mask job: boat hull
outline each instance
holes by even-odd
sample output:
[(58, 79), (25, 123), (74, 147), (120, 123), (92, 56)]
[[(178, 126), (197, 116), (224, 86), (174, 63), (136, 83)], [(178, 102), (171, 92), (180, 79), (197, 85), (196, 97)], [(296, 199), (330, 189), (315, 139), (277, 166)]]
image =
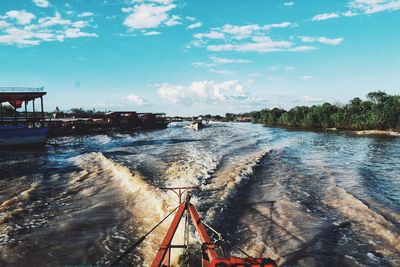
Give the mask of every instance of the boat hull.
[(201, 122), (194, 122), (190, 125), (190, 129), (191, 128), (195, 130), (198, 130), (204, 128), (204, 124)]
[(47, 140), (47, 134), (48, 128), (36, 128), (14, 127), (0, 127), (0, 147), (21, 146), (40, 145), (44, 145)]

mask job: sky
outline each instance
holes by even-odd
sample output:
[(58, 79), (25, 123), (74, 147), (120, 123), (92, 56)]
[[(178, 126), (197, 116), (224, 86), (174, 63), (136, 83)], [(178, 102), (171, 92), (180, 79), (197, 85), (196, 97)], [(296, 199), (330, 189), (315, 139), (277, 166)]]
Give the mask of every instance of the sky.
[(325, 1), (271, 0), (44, 0), (0, 0), (0, 86), (44, 87), (48, 94), (45, 99), (45, 110), (52, 111), (56, 106), (63, 110), (78, 107), (100, 110), (135, 110), (141, 112), (165, 112), (169, 115), (224, 114), (229, 111), (237, 113), (275, 107), (290, 108), (297, 105), (312, 105), (326, 102), (345, 103), (355, 97), (364, 98), (368, 92), (379, 90), (392, 94), (400, 94), (400, 0), (333, 0)]

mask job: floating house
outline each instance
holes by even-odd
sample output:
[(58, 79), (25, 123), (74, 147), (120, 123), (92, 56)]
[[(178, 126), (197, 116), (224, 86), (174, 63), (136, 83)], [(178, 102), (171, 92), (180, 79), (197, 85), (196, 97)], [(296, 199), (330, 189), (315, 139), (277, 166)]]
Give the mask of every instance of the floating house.
[[(43, 88), (2, 87), (0, 88), (0, 147), (15, 146), (20, 146), (43, 145), (46, 143), (48, 130), (45, 126), (45, 118), (43, 108), (43, 97), (46, 93)], [(40, 100), (40, 109), (38, 113), (35, 108), (35, 100)], [(28, 113), (28, 106), (31, 102), (31, 111)], [(24, 111), (20, 112), (17, 110), (24, 106)]]
[(47, 120), (47, 124), (49, 128), (49, 136), (53, 137), (56, 136), (70, 135), (103, 134), (117, 132), (131, 132), (136, 130), (159, 129), (167, 128), (169, 122), (166, 117), (165, 113), (138, 113), (134, 111), (116, 111), (103, 114), (88, 115), (76, 114), (64, 114), (66, 117), (53, 116), (53, 118)]
[(167, 128), (169, 122), (166, 117), (166, 113), (138, 113), (138, 115), (139, 125), (144, 129), (160, 129)]

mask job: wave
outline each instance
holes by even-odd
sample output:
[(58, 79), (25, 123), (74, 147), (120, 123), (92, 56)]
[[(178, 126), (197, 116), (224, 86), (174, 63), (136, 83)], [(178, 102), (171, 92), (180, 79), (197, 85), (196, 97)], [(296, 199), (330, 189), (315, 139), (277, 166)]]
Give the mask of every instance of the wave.
[(216, 219), (220, 212), (227, 208), (231, 199), (234, 199), (237, 194), (239, 189), (250, 179), (256, 166), (258, 165), (262, 158), (268, 154), (272, 149), (267, 149), (253, 154), (244, 158), (240, 159), (236, 162), (228, 166), (215, 174), (210, 184), (202, 186), (201, 190), (211, 192), (212, 197), (205, 200), (203, 200), (203, 204), (210, 202), (214, 204), (207, 212), (207, 216), (206, 217), (212, 220)]
[(165, 173), (163, 177), (165, 181), (165, 186), (169, 187), (190, 186), (200, 186), (204, 184), (209, 179), (211, 175), (217, 168), (220, 161), (220, 156), (212, 153), (200, 147), (196, 144), (187, 144), (185, 147), (185, 153), (186, 157), (182, 159), (177, 160), (171, 163), (165, 171)]
[(367, 206), (367, 205), (345, 190), (338, 187), (333, 187), (327, 194), (323, 201), (324, 204), (336, 210), (343, 217), (350, 221), (354, 222), (354, 228), (357, 233), (365, 239), (369, 241), (367, 242), (379, 253), (383, 255), (396, 264), (400, 264), (400, 258), (393, 257), (393, 255), (400, 255), (400, 235), (395, 225), (389, 221), (383, 216)]
[[(128, 168), (107, 158), (101, 153), (93, 152), (80, 157), (76, 160), (79, 166), (89, 172), (94, 172), (99, 174), (98, 179), (106, 176), (111, 177), (112, 186), (119, 188), (123, 194), (124, 208), (130, 212), (132, 217), (130, 221), (134, 231), (130, 233), (130, 240), (134, 240), (144, 234), (165, 217), (171, 210), (177, 206), (176, 199), (165, 192), (150, 184), (146, 180), (138, 171), (132, 171)], [(141, 249), (143, 264), (149, 265), (156, 252), (161, 241), (173, 217), (168, 220), (155, 230), (156, 231), (144, 241)], [(172, 256), (172, 261), (177, 261), (181, 252), (176, 250)], [(178, 242), (183, 240), (183, 235), (178, 234), (184, 232), (177, 230), (176, 241)]]
[(33, 182), (29, 188), (21, 192), (15, 196), (10, 199), (3, 202), (0, 206), (0, 212), (15, 204), (21, 201), (28, 199), (31, 195), (33, 191), (37, 188), (39, 184), (37, 182)]
[[(11, 220), (27, 210), (24, 203), (27, 203), (31, 197), (33, 192), (38, 188), (39, 184), (35, 182), (30, 185), (30, 187), (21, 192), (17, 194), (13, 197), (3, 202), (0, 206), (0, 252), (4, 247), (4, 249), (13, 242), (15, 242), (15, 238), (13, 236), (13, 231), (23, 228), (16, 224), (9, 224)], [(0, 265), (2, 263), (0, 259)]]

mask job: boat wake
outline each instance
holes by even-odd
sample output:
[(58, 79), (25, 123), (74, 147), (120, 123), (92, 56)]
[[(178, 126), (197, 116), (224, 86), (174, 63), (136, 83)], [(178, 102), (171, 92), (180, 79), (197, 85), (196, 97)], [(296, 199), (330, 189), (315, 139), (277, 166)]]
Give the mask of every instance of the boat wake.
[(384, 217), (371, 209), (353, 195), (341, 188), (337, 187), (333, 187), (327, 194), (326, 198), (323, 201), (324, 204), (332, 208), (339, 213), (341, 217), (354, 223), (353, 230), (365, 240), (369, 240), (368, 242), (371, 247), (374, 255), (384, 256), (386, 259), (394, 265), (400, 264), (400, 258), (397, 256), (393, 257), (393, 255), (400, 255), (400, 240), (399, 227), (393, 224)]
[[(249, 124), (212, 124), (200, 131), (191, 131), (178, 124), (161, 131), (128, 134), (92, 136), (84, 139), (79, 149), (58, 147), (26, 155), (17, 153), (0, 156), (3, 176), (0, 180), (0, 265), (25, 266), (29, 265), (40, 266), (46, 264), (54, 266), (83, 264), (104, 266), (114, 260), (127, 248), (145, 234), (178, 205), (177, 196), (164, 187), (194, 186), (200, 189), (193, 191), (192, 202), (205, 222), (234, 240), (237, 245), (254, 257), (269, 257), (286, 266), (400, 266), (400, 228), (398, 177), (400, 144), (391, 139), (352, 138), (345, 135), (304, 132), (295, 132)], [(149, 266), (171, 222), (172, 216), (158, 228), (133, 252), (124, 259), (122, 266)], [(200, 248), (193, 230), (190, 239), (194, 255)], [(178, 229), (174, 244), (182, 244), (184, 230)], [(184, 252), (175, 249), (172, 262), (177, 263)], [(224, 252), (233, 256), (243, 256), (227, 245)]]
[[(79, 166), (89, 172), (97, 174), (97, 179), (101, 179), (106, 176), (111, 177), (111, 182), (108, 186), (112, 186), (120, 191), (119, 198), (119, 202), (123, 202), (123, 208), (129, 212), (129, 216), (124, 219), (123, 226), (124, 232), (116, 228), (112, 229), (109, 234), (103, 242), (105, 247), (109, 251), (98, 264), (108, 264), (109, 260), (118, 256), (121, 251), (127, 248), (128, 244), (133, 242), (148, 231), (168, 214), (172, 210), (178, 205), (176, 198), (148, 183), (145, 178), (136, 170), (132, 171), (128, 168), (107, 158), (102, 153), (91, 153), (78, 158), (77, 162)], [(158, 228), (141, 245), (139, 251), (139, 256), (127, 259), (137, 263), (138, 264), (149, 265), (155, 252), (160, 244), (172, 218), (170, 218)], [(179, 256), (178, 252), (172, 255), (173, 260), (177, 261)], [(183, 234), (176, 236), (178, 242), (183, 239)]]

